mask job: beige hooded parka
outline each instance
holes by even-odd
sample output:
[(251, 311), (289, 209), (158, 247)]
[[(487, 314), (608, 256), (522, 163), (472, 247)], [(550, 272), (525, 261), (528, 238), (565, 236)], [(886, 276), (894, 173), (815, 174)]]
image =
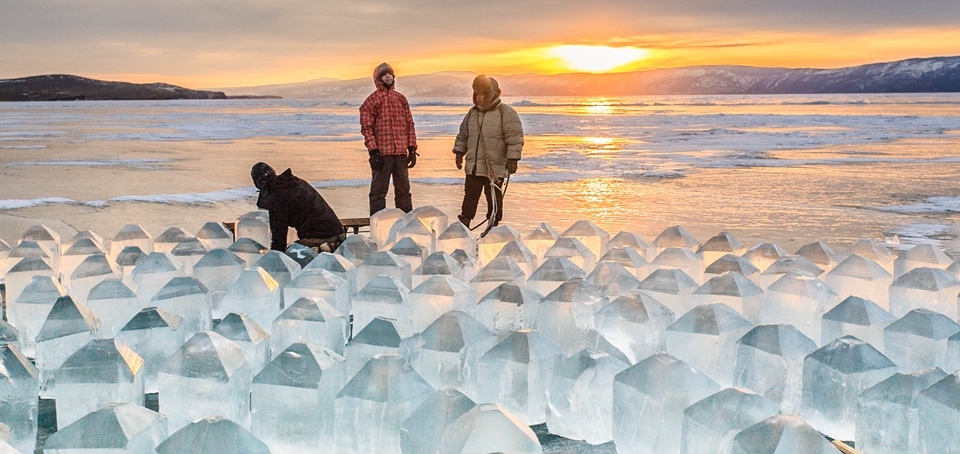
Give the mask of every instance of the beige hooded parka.
[[(506, 164), (508, 159), (521, 159), (521, 153), (524, 141), (520, 118), (514, 109), (502, 103), (500, 97), (501, 92), (495, 79), (480, 74), (473, 81), (474, 105), (462, 120), (452, 153), (465, 156), (464, 172), (469, 175), (484, 176), (492, 180), (507, 178)], [(477, 93), (483, 93), (488, 101), (484, 106), (477, 105)]]

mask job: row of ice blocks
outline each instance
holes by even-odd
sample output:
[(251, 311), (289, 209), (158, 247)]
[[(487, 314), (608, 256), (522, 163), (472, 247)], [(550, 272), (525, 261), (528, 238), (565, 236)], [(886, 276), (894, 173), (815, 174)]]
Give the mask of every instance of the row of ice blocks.
[[(507, 404), (529, 410), (536, 383), (545, 383), (546, 420), (551, 433), (596, 443), (614, 440), (619, 452), (833, 452), (822, 436), (803, 420), (833, 436), (841, 436), (817, 425), (827, 413), (850, 413), (856, 424), (856, 443), (867, 452), (952, 452), (956, 449), (957, 407), (960, 379), (936, 369), (900, 375), (874, 349), (850, 336), (808, 354), (803, 366), (804, 393), (815, 396), (816, 403), (805, 404), (799, 416), (791, 416), (766, 397), (744, 388), (724, 388), (672, 354), (658, 353), (632, 365), (592, 348), (568, 358), (535, 331), (520, 331), (494, 346), (479, 361), (480, 385), (495, 391), (479, 394), (481, 400), (501, 403), (482, 406), (462, 392), (449, 387), (436, 390), (399, 354), (375, 354), (354, 374), (345, 358), (309, 341), (294, 343), (251, 380), (243, 349), (214, 333), (199, 333), (162, 367), (168, 382), (160, 390), (160, 408), (165, 417), (114, 402), (125, 398), (122, 389), (105, 397), (108, 402), (101, 410), (58, 422), (62, 435), (50, 437), (47, 449), (91, 446), (89, 440), (125, 440), (127, 452), (141, 452), (142, 446), (164, 440), (166, 431), (201, 430), (190, 423), (210, 414), (228, 415), (231, 436), (241, 440), (218, 449), (157, 452), (328, 452), (333, 447), (339, 452), (541, 452), (522, 415), (510, 412)], [(115, 341), (93, 341), (62, 371), (57, 398), (58, 418), (64, 417), (64, 401), (73, 398), (71, 405), (82, 405), (105, 394), (96, 384), (137, 384), (139, 358)], [(3, 391), (3, 400), (14, 413), (36, 415), (37, 372), (13, 345), (2, 348), (4, 378), (13, 385)], [(798, 333), (782, 325), (755, 330), (755, 336), (775, 336), (783, 349)], [(26, 444), (14, 421), (11, 444)], [(447, 314), (463, 326), (470, 325), (466, 315)], [(809, 386), (810, 377), (826, 376), (817, 386)], [(26, 434), (32, 447), (36, 421)], [(139, 415), (127, 424), (112, 420)], [(21, 400), (10, 389), (30, 397)], [(397, 348), (406, 351), (402, 339)]]

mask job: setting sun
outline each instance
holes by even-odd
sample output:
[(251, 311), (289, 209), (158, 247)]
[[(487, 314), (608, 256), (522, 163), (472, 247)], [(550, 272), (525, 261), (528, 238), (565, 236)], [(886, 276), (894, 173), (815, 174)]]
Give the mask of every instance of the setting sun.
[(636, 61), (644, 58), (649, 54), (649, 50), (633, 47), (621, 47), (574, 45), (564, 45), (551, 48), (550, 53), (562, 59), (566, 66), (571, 70), (591, 72), (604, 72)]

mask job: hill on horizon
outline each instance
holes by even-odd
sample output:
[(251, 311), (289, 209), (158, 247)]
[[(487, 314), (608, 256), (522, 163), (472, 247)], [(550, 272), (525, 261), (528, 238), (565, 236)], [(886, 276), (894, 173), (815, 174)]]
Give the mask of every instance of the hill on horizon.
[[(659, 69), (622, 73), (567, 73), (552, 75), (525, 74), (509, 75), (495, 75), (506, 96), (600, 96), (669, 95), (771, 94), (864, 93), (955, 92), (960, 92), (960, 56), (948, 57), (918, 58), (834, 69), (788, 68), (775, 68), (723, 65)], [(231, 95), (271, 95), (286, 98), (363, 98), (374, 89), (371, 77), (350, 80), (318, 79), (297, 83), (220, 89)], [(469, 97), (475, 72), (445, 72), (397, 77), (397, 88), (408, 97)]]

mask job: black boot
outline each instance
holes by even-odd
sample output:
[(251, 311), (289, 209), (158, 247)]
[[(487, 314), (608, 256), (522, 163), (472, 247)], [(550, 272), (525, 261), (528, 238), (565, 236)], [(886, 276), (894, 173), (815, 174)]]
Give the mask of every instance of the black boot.
[(466, 218), (461, 215), (458, 215), (458, 220), (462, 223), (469, 229), (471, 220)]

